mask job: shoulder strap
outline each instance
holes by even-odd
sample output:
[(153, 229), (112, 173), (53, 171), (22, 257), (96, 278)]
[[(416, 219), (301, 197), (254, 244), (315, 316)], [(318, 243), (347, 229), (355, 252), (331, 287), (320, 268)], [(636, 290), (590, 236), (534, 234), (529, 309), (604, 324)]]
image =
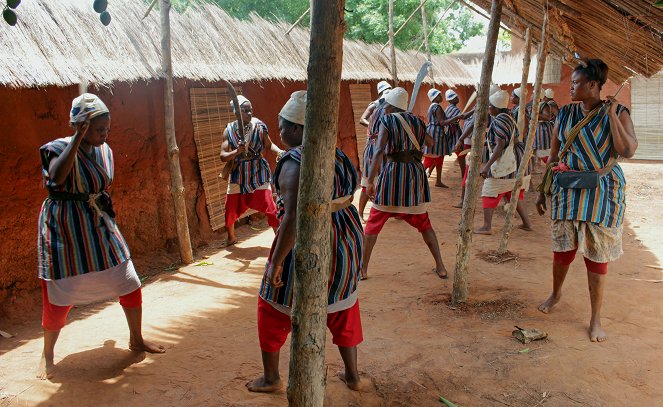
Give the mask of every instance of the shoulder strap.
[(582, 120), (574, 125), (572, 129), (567, 133), (566, 137), (566, 141), (561, 151), (558, 156), (559, 160), (561, 161), (583, 128), (599, 114), (603, 110), (604, 104), (601, 104), (597, 106)]
[(403, 128), (406, 132), (410, 140), (417, 150), (420, 151), (421, 147), (414, 135), (411, 126), (407, 123), (405, 119), (402, 115), (401, 113), (394, 113), (394, 115), (400, 122)]

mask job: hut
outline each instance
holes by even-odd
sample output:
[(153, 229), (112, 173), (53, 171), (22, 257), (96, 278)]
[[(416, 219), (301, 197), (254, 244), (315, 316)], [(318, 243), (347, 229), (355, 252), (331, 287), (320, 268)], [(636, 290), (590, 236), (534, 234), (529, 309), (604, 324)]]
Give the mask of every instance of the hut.
[[(159, 13), (153, 12), (143, 19), (147, 6), (137, 1), (114, 1), (108, 5), (113, 20), (109, 26), (102, 26), (90, 2), (35, 0), (21, 4), (17, 11), (19, 22), (14, 28), (0, 22), (0, 132), (5, 137), (0, 149), (0, 175), (9, 181), (0, 185), (0, 269), (0, 315), (37, 301), (38, 295), (23, 295), (36, 287), (36, 225), (40, 205), (47, 193), (41, 187), (38, 147), (47, 141), (70, 134), (68, 115), (70, 101), (79, 94), (81, 85), (102, 96), (112, 113), (111, 145), (115, 153), (116, 173), (112, 190), (121, 228), (139, 268), (158, 267), (177, 261), (177, 241), (170, 195), (164, 131), (163, 85), (161, 74)], [(202, 5), (171, 17), (174, 76), (175, 120), (192, 243), (195, 248), (221, 238), (226, 185), (218, 178), (221, 164), (218, 158), (222, 128), (232, 119), (223, 79), (233, 82), (241, 93), (253, 101), (255, 116), (265, 121), (278, 144), (277, 113), (292, 91), (306, 88), (309, 31), (297, 28), (286, 36), (287, 23), (271, 23), (255, 15), (247, 21), (235, 20), (213, 5)], [(345, 41), (338, 144), (358, 165), (365, 141), (365, 131), (356, 120), (371, 99), (376, 98), (375, 83), (391, 77), (387, 59), (377, 45)], [(463, 65), (454, 58), (437, 56), (432, 59), (439, 88), (455, 87), (462, 97), (470, 96), (473, 80)], [(425, 57), (400, 51), (397, 55), (400, 85), (410, 88)], [(423, 87), (415, 111), (423, 115), (428, 104)]]

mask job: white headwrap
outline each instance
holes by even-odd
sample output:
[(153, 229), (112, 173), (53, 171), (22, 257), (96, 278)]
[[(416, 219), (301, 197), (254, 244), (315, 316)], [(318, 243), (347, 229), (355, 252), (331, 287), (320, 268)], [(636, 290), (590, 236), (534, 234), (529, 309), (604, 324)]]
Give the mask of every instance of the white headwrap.
[(378, 94), (380, 94), (386, 90), (390, 89), (393, 87), (386, 81), (380, 81), (377, 85), (377, 90)]
[(458, 97), (457, 93), (454, 91), (450, 89), (448, 89), (445, 93), (445, 97), (446, 101), (450, 101)]
[(489, 95), (491, 95), (496, 92), (500, 90), (500, 88), (499, 86), (495, 84), (491, 84), (489, 90)]
[(292, 92), (290, 98), (282, 108), (278, 115), (293, 123), (304, 125), (306, 108), (307, 92), (303, 90)]
[(107, 107), (104, 103), (98, 96), (90, 93), (84, 93), (72, 101), (72, 107), (70, 113), (70, 123), (80, 123), (85, 122), (88, 118), (91, 119), (105, 113), (110, 113)]
[[(251, 103), (250, 102), (247, 98), (242, 95), (238, 95), (237, 98), (238, 104), (239, 102), (240, 108), (243, 104), (247, 103)], [(233, 113), (235, 110), (234, 101), (231, 100), (230, 104), (232, 109), (233, 109)]]
[(433, 102), (433, 101), (437, 96), (441, 94), (442, 93), (438, 90), (434, 88), (433, 88), (428, 91), (427, 95), (430, 101)]
[(544, 92), (545, 97), (549, 98), (550, 99), (554, 99), (554, 93), (553, 89), (549, 89), (551, 88), (547, 89)]
[[(515, 88), (513, 92), (518, 98), (521, 98), (521, 88), (519, 87), (517, 88)], [(527, 89), (525, 89), (525, 97), (527, 94)]]
[(385, 97), (385, 101), (391, 105), (404, 111), (406, 111), (408, 107), (408, 93), (404, 88), (398, 87), (391, 90), (387, 96)]
[(499, 91), (494, 93), (489, 97), (489, 101), (491, 105), (499, 109), (504, 109), (508, 107), (509, 99), (509, 93), (503, 90)]

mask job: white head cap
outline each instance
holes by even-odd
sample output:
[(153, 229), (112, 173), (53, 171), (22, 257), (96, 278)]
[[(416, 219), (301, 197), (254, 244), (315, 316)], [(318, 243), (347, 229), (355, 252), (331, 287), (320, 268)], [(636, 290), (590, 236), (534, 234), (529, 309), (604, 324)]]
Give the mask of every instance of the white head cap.
[(408, 93), (404, 88), (398, 87), (391, 90), (387, 96), (385, 97), (385, 101), (391, 105), (402, 110), (407, 110), (408, 104)]
[(378, 94), (380, 94), (386, 90), (389, 89), (393, 88), (392, 87), (388, 82), (384, 81), (380, 81), (377, 85), (377, 90)]
[(448, 89), (445, 93), (445, 97), (446, 101), (450, 101), (458, 97), (457, 93), (454, 91), (450, 89)]
[(305, 119), (307, 93), (303, 90), (292, 92), (290, 99), (285, 103), (278, 115), (293, 123), (304, 125)]
[(491, 95), (496, 92), (500, 90), (500, 88), (499, 86), (495, 84), (491, 84), (489, 90), (489, 95)]
[(494, 93), (489, 97), (489, 101), (491, 105), (495, 107), (500, 109), (504, 109), (508, 107), (509, 101), (509, 94), (505, 91), (501, 90)]
[[(243, 104), (247, 103), (250, 103), (250, 101), (245, 97), (241, 95), (238, 95), (237, 98), (238, 104), (239, 102), (240, 108)], [(235, 109), (234, 102), (231, 100), (230, 104), (234, 113)]]
[(85, 122), (88, 118), (91, 119), (105, 113), (109, 113), (109, 110), (102, 100), (96, 95), (89, 93), (84, 93), (72, 101), (72, 107), (70, 111), (70, 123), (80, 123)]
[(545, 97), (550, 98), (548, 99), (553, 99), (554, 97), (554, 91), (551, 89), (546, 89), (544, 92)]
[(438, 97), (437, 96), (441, 94), (442, 93), (438, 90), (434, 88), (433, 88), (428, 91), (427, 95), (430, 101), (433, 102), (434, 99)]
[[(519, 87), (514, 89), (513, 94), (514, 94), (519, 98), (521, 98), (521, 88)], [(527, 94), (527, 89), (525, 89), (525, 97)]]

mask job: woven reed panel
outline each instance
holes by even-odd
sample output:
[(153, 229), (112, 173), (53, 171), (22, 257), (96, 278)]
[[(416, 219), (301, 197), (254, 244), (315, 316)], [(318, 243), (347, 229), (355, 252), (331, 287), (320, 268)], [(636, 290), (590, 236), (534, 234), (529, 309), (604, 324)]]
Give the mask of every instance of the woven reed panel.
[[(369, 84), (350, 84), (350, 89), (355, 127), (357, 148), (359, 163), (359, 172), (362, 172), (363, 168), (363, 152), (365, 148), (367, 140), (367, 127), (362, 126), (360, 123), (360, 119), (369, 104), (372, 100), (372, 98)], [(366, 176), (368, 174), (362, 174), (362, 176)]]
[[(191, 88), (190, 93), (193, 128), (200, 170), (206, 197), (206, 202), (212, 229), (217, 230), (225, 226), (225, 218), (224, 220), (226, 195), (228, 183), (219, 177), (224, 165), (220, 158), (223, 133), (228, 123), (236, 119), (230, 107), (230, 99), (226, 88)], [(242, 90), (236, 87), (238, 93)]]
[(632, 109), (631, 113), (634, 124), (635, 131), (638, 139), (638, 146), (634, 159), (648, 159), (659, 160), (663, 159), (663, 70), (650, 78), (646, 78), (638, 76), (631, 80), (631, 101)]

